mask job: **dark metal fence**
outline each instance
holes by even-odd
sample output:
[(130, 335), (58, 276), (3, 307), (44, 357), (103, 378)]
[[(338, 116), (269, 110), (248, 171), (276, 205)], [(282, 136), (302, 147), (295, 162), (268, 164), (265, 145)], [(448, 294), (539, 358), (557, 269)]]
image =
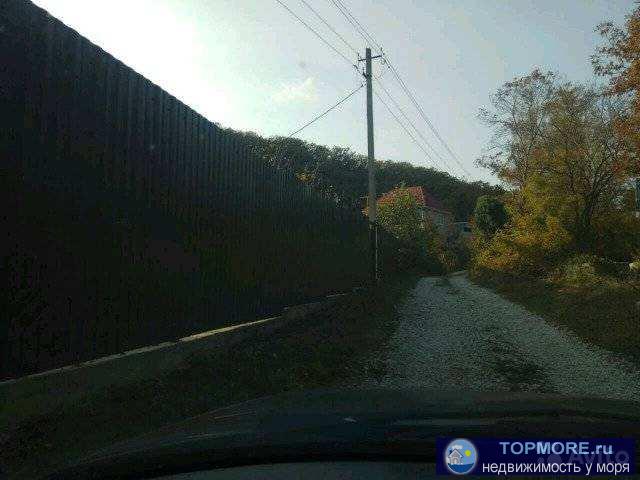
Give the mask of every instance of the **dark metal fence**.
[(296, 180), (292, 173), (267, 164), (242, 135), (219, 128), (179, 101), (32, 4), (22, 0), (3, 0), (0, 10), (0, 86), (2, 103), (0, 142), (2, 205), (4, 302), (6, 306), (1, 326), (1, 378), (13, 377), (182, 336), (195, 331), (225, 326), (279, 311), (284, 305), (298, 303), (367, 283), (367, 225), (360, 212), (342, 209)]

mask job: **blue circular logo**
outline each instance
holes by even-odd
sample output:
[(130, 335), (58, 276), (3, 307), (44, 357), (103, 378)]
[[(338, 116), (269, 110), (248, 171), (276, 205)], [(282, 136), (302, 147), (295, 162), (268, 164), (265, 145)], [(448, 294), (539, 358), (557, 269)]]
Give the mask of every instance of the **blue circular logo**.
[(448, 444), (444, 452), (444, 459), (446, 467), (451, 473), (461, 475), (468, 474), (473, 470), (477, 463), (478, 457), (476, 448), (474, 444), (468, 440), (464, 439), (456, 439)]

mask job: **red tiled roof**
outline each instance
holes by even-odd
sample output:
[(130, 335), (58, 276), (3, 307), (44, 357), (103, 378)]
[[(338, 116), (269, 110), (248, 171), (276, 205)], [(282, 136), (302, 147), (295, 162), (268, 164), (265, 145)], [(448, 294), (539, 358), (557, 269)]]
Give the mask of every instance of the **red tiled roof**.
[[(422, 187), (418, 186), (404, 187), (417, 201), (418, 205), (427, 207), (444, 212), (450, 213), (439, 200), (428, 192)], [(400, 187), (383, 194), (378, 200), (378, 205), (386, 204), (394, 200), (397, 195), (399, 195), (401, 189)]]
[(423, 194), (426, 200), (426, 205), (434, 209), (439, 210), (445, 212), (449, 212), (439, 199), (435, 197), (428, 192), (423, 190)]

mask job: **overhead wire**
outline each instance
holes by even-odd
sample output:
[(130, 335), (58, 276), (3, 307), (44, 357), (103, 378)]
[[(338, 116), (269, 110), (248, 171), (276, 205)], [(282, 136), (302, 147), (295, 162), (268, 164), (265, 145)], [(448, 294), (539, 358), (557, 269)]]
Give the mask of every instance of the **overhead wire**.
[[(287, 136), (282, 138), (278, 148), (279, 154), (283, 154), (284, 141), (293, 137), (340, 106), (365, 86), (362, 82), (361, 85), (349, 93), (339, 101)], [(292, 10), (281, 0), (275, 0), (284, 8), (298, 21), (309, 30), (327, 46), (342, 58), (360, 74), (358, 65), (352, 62), (344, 53), (339, 50), (298, 15)], [(323, 17), (304, 0), (301, 1), (335, 34), (350, 48), (358, 55), (358, 51), (343, 38)]]
[(363, 38), (367, 44), (371, 47), (375, 45), (386, 61), (388, 67), (391, 71), (405, 93), (416, 108), (418, 112), (431, 131), (464, 174), (471, 175), (468, 171), (462, 164), (459, 158), (451, 148), (448, 143), (444, 140), (435, 126), (426, 114), (400, 75), (391, 61), (383, 50), (381, 46), (362, 24), (358, 20), (344, 3), (342, 0), (328, 0), (332, 2)]
[(351, 24), (370, 47), (377, 46), (381, 54), (381, 47), (362, 25), (360, 23), (355, 16), (351, 13), (346, 5), (340, 0), (330, 0), (343, 15), (347, 20)]
[(410, 91), (389, 59), (387, 59), (387, 64), (399, 84), (416, 108), (420, 115), (434, 135), (440, 142), (461, 170), (468, 176), (470, 175), (469, 171), (463, 166), (460, 160), (440, 134), (415, 98), (411, 91)]
[(290, 138), (297, 134), (323, 117), (338, 107), (350, 98), (365, 86), (361, 82), (360, 86), (355, 89), (348, 94), (335, 104), (315, 117), (310, 121), (305, 124), (301, 127), (288, 135), (286, 138)]
[(350, 43), (323, 17), (305, 0), (301, 0), (302, 3), (313, 12), (316, 17), (326, 26), (350, 49), (358, 56), (358, 50)]
[(452, 169), (450, 165), (444, 157), (433, 147), (429, 141), (420, 130), (416, 126), (414, 123), (405, 112), (379, 78), (375, 78), (375, 80), (389, 98), (393, 104), (401, 114), (406, 121), (410, 124), (413, 129), (420, 137), (433, 154), (442, 162), (443, 162), (448, 169)]
[(364, 87), (364, 83), (361, 83), (358, 87), (349, 93), (335, 104), (330, 107), (285, 137), (281, 137), (278, 141), (276, 148), (276, 157), (282, 157), (288, 151), (291, 145), (287, 144), (286, 141), (292, 138), (299, 133), (322, 118), (345, 102)]
[[(328, 0), (335, 6), (370, 47), (376, 47), (379, 51), (388, 68), (393, 74), (395, 79), (416, 109), (431, 131), (464, 174), (471, 175), (448, 144), (442, 137), (417, 100), (383, 50), (381, 46), (351, 12), (342, 0)], [(374, 78), (382, 88), (404, 118), (425, 143), (433, 153), (439, 159), (451, 170), (450, 165), (445, 159), (433, 146), (411, 120), (395, 99), (378, 78)], [(281, 0), (275, 0), (326, 45), (360, 73), (357, 65), (351, 62), (348, 57), (325, 38), (293, 11)], [(305, 0), (300, 1), (350, 49), (358, 55), (358, 51), (323, 17)], [(378, 98), (410, 137), (420, 148), (425, 154), (431, 163), (435, 165), (432, 157), (411, 133), (380, 95), (375, 92)], [(337, 107), (361, 89), (363, 84), (336, 104), (293, 133), (289, 137), (294, 135), (324, 116)]]
[(350, 60), (347, 56), (328, 41), (319, 33), (292, 10), (283, 2), (280, 0), (275, 0), (284, 8), (294, 17), (308, 29), (316, 36), (326, 45), (347, 62), (351, 66), (355, 68), (358, 72), (358, 66)]
[(432, 159), (429, 153), (425, 149), (423, 145), (419, 142), (417, 140), (411, 133), (389, 106), (379, 94), (375, 90), (374, 93), (378, 99), (386, 108), (395, 120), (402, 128), (407, 134), (422, 151), (426, 156), (435, 168), (435, 164)]

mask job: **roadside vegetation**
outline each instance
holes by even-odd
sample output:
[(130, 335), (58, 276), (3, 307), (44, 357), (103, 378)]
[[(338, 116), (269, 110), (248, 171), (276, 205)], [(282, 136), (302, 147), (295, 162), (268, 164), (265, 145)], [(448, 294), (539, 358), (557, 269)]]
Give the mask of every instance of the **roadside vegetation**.
[[(275, 167), (291, 169), (299, 180), (332, 198), (340, 205), (350, 208), (362, 209), (368, 192), (367, 157), (346, 148), (337, 146), (331, 147), (311, 143), (297, 138), (275, 137), (266, 138), (251, 132), (228, 131), (233, 134), (241, 136), (253, 146), (266, 163)], [(457, 178), (448, 173), (428, 167), (417, 166), (406, 162), (380, 159), (376, 161), (376, 182), (378, 192), (383, 193), (391, 190), (402, 184), (419, 186), (423, 186), (443, 203), (445, 207), (453, 213), (456, 221), (468, 221), (473, 211), (476, 200), (480, 195), (497, 195), (504, 192), (503, 188), (483, 181), (468, 181)]]
[[(473, 280), (482, 285), (490, 287), (508, 299), (524, 306), (531, 312), (538, 314), (562, 328), (566, 329), (588, 343), (622, 355), (640, 366), (640, 331), (638, 327), (639, 315), (636, 303), (640, 298), (640, 283), (633, 280), (625, 280), (615, 276), (593, 273), (593, 264), (587, 260), (583, 264), (581, 257), (575, 257), (573, 265), (579, 265), (578, 269), (582, 271), (578, 277), (547, 276), (533, 277), (516, 276), (494, 271), (475, 271), (471, 276)], [(589, 282), (584, 282), (585, 276), (591, 277)]]
[(637, 94), (640, 88), (640, 10), (639, 6), (628, 18), (626, 30), (606, 23), (598, 27), (606, 42), (593, 57), (595, 73), (609, 77), (609, 86), (585, 85), (564, 81), (559, 73), (535, 71), (505, 84), (493, 95), (491, 107), (480, 111), (480, 118), (494, 133), (486, 154), (477, 161), (498, 177), (507, 188), (504, 194), (479, 197), (474, 212), (474, 233), (470, 268), (471, 278), (495, 289), (565, 327), (586, 340), (609, 350), (640, 358), (640, 336), (637, 325), (640, 314), (635, 304), (640, 298), (640, 286), (634, 266), (640, 257), (640, 222), (635, 213), (637, 206), (633, 180), (639, 175), (638, 150), (640, 143), (640, 105)]
[(397, 239), (401, 247), (397, 251), (397, 258), (398, 268), (401, 272), (411, 268), (417, 268), (424, 273), (435, 274), (443, 274), (454, 270), (457, 263), (457, 260), (452, 250), (446, 245), (444, 240), (430, 220), (422, 217), (417, 201), (404, 186), (401, 186), (397, 195), (390, 202), (379, 205), (378, 210), (378, 219), (380, 227)]
[(349, 386), (357, 382), (357, 378), (382, 376), (386, 370), (383, 357), (377, 362), (371, 363), (370, 352), (382, 352), (396, 325), (395, 306), (415, 283), (417, 274), (387, 279), (385, 285), (344, 298), (322, 310), (271, 334), (249, 339), (226, 349), (201, 349), (177, 362), (167, 362), (172, 353), (162, 350), (140, 356), (139, 362), (169, 364), (160, 374), (154, 369), (139, 368), (120, 372), (122, 379), (115, 382), (102, 376), (117, 376), (120, 360), (57, 375), (23, 380), (16, 384), (0, 386), (0, 394), (6, 398), (8, 407), (0, 413), (0, 471), (12, 478), (30, 479), (99, 448), (208, 411), (238, 402), (288, 391)]

